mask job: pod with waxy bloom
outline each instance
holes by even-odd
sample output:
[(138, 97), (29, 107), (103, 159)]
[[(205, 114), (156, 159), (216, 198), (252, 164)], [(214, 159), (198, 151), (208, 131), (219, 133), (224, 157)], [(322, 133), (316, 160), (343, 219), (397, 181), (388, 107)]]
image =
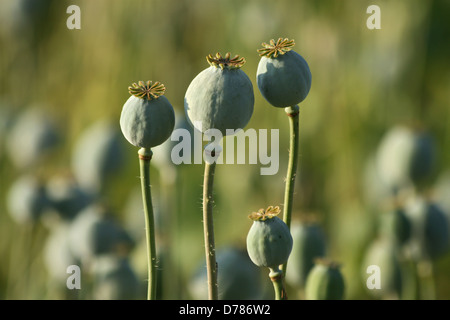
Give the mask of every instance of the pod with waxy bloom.
[(260, 91), (263, 96), (273, 107), (284, 108), (295, 105), (303, 101), (309, 93), (311, 86), (311, 74), (309, 66), (305, 59), (299, 54), (291, 49), (295, 44), (293, 40), (279, 38), (276, 42), (272, 39), (269, 43), (262, 43), (263, 48), (258, 50), (261, 57), (257, 71), (257, 84)]
[(165, 90), (165, 86), (158, 82), (147, 81), (146, 83), (139, 81), (139, 83), (135, 83), (128, 88), (131, 95), (124, 105), (120, 117), (120, 126), (123, 134), (128, 141), (133, 145), (142, 148), (151, 148), (160, 145), (169, 138), (173, 130), (175, 123), (175, 114), (172, 106), (168, 99), (164, 96)]
[(187, 118), (191, 125), (203, 133), (210, 129), (218, 129), (223, 136), (231, 133), (226, 129), (235, 130), (244, 128), (250, 120), (253, 113), (254, 105), (254, 96), (252, 83), (249, 78), (241, 68), (245, 62), (245, 59), (238, 56), (231, 58), (231, 54), (227, 53), (224, 57), (218, 53), (214, 56), (208, 54), (207, 59), (210, 67), (202, 71), (192, 80), (186, 92), (184, 102), (184, 106)]

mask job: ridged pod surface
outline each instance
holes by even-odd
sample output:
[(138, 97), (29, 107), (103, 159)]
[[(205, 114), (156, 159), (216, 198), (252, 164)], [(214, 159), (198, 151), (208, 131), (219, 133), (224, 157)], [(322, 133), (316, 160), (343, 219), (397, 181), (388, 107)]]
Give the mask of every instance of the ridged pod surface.
[(262, 208), (258, 213), (254, 213), (249, 217), (254, 221), (248, 233), (246, 241), (248, 254), (253, 263), (260, 267), (266, 267), (278, 270), (278, 266), (286, 262), (288, 259), (292, 249), (293, 241), (290, 231), (286, 224), (279, 218), (274, 216), (280, 212), (278, 207), (269, 207), (265, 212)]
[(310, 69), (305, 59), (299, 54), (291, 49), (295, 45), (293, 40), (279, 38), (277, 42), (272, 39), (269, 44), (263, 43), (263, 48), (259, 49), (261, 58), (257, 70), (257, 85), (263, 97), (274, 107), (283, 108), (296, 105), (304, 100), (307, 96), (310, 90), (312, 77)]
[[(210, 129), (216, 129), (220, 131), (223, 136), (227, 135), (227, 129), (235, 130), (244, 128), (250, 120), (253, 113), (254, 105), (254, 99), (253, 86), (250, 79), (241, 69), (242, 65), (245, 63), (245, 59), (238, 56), (232, 58), (228, 52), (223, 58), (218, 52), (215, 56), (210, 55), (206, 58), (211, 66), (199, 73), (191, 82), (186, 92), (184, 100), (184, 106), (187, 119), (192, 126), (203, 133)], [(201, 128), (197, 123), (201, 124)]]
[(123, 134), (128, 141), (133, 145), (142, 148), (151, 148), (160, 145), (169, 138), (173, 130), (175, 123), (175, 114), (172, 106), (168, 99), (164, 96), (165, 88), (161, 83), (149, 81), (145, 83), (139, 80), (139, 84), (135, 83), (129, 87), (129, 92), (132, 94), (125, 103), (122, 110), (120, 118), (120, 126)]

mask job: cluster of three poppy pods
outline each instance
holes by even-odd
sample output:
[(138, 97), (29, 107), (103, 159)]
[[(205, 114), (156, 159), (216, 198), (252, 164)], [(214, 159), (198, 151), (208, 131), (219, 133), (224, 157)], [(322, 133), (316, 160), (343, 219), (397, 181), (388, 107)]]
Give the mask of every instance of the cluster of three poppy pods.
[[(226, 136), (226, 129), (237, 129), (245, 127), (253, 114), (254, 100), (253, 87), (249, 77), (240, 69), (245, 62), (244, 58), (237, 56), (231, 58), (230, 52), (223, 56), (218, 53), (214, 56), (210, 55), (206, 59), (211, 66), (199, 73), (193, 80), (187, 89), (184, 101), (185, 112), (188, 120), (193, 126), (198, 123), (202, 123), (202, 128), (195, 128), (203, 132), (211, 129), (218, 129)], [(295, 41), (281, 38), (277, 41), (271, 40), (268, 44), (263, 42), (263, 48), (259, 50), (261, 58), (257, 71), (257, 85), (264, 98), (274, 107), (283, 108), (294, 106), (303, 101), (308, 94), (311, 86), (311, 73), (308, 65), (303, 56), (292, 50)], [(165, 88), (160, 82), (140, 81), (129, 87), (130, 97), (124, 104), (120, 119), (120, 126), (125, 137), (132, 145), (142, 148), (151, 148), (161, 144), (169, 138), (174, 128), (175, 120), (175, 114), (173, 108), (168, 99), (164, 96)]]
[[(223, 56), (218, 53), (214, 56), (206, 56), (210, 67), (199, 73), (190, 84), (184, 97), (184, 107), (188, 122), (196, 129), (207, 135), (209, 130), (219, 130), (223, 136), (245, 127), (253, 114), (254, 104), (253, 86), (249, 78), (241, 69), (246, 60), (236, 55), (232, 59), (230, 52)], [(257, 85), (262, 95), (272, 106), (285, 109), (288, 116), (295, 119), (299, 110), (297, 104), (303, 101), (308, 94), (311, 86), (311, 73), (308, 65), (304, 58), (292, 49), (295, 41), (280, 38), (276, 41), (272, 40), (268, 43), (263, 43), (263, 48), (258, 50), (261, 57), (257, 72)], [(125, 138), (133, 145), (141, 148), (139, 152), (139, 159), (149, 161), (152, 155), (151, 148), (161, 144), (171, 136), (175, 122), (175, 113), (168, 99), (164, 97), (165, 87), (160, 82), (141, 81), (129, 87), (130, 97), (124, 105), (120, 119), (120, 125)], [(205, 200), (211, 200), (212, 177), (214, 173), (214, 163), (206, 162), (204, 191), (204, 222), (205, 226), (209, 223), (209, 227), (205, 227), (205, 245), (207, 252), (207, 265), (215, 266), (212, 219)], [(289, 179), (292, 186), (287, 193), (284, 206), (290, 208), (286, 201), (292, 203), (293, 178), (296, 174), (294, 169)], [(216, 275), (213, 270), (207, 277), (213, 291), (216, 286)], [(209, 144), (209, 152), (221, 152), (217, 142)], [(143, 193), (144, 206), (149, 195), (149, 190), (147, 194)], [(218, 293), (210, 292), (210, 299)], [(291, 139), (291, 153), (294, 144)], [(296, 162), (295, 156), (289, 162)], [(147, 204), (151, 206), (151, 198)], [(255, 219), (259, 222), (268, 221)], [(143, 188), (150, 183), (146, 182)], [(289, 218), (286, 222), (289, 227)]]

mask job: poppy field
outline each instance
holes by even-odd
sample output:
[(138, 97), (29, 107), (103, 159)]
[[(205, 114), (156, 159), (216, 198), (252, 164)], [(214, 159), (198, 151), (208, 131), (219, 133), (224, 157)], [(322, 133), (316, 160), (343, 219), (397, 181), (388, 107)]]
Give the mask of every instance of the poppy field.
[(443, 0), (409, 1), (203, 0), (1, 0), (0, 9), (0, 300), (450, 300), (450, 54), (449, 2)]

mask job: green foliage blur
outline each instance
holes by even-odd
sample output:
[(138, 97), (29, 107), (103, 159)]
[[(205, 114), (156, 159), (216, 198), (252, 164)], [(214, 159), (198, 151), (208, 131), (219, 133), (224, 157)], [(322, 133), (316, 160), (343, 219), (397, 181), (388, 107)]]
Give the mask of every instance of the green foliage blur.
[[(279, 169), (276, 175), (260, 175), (261, 164), (223, 164), (216, 167), (214, 218), (217, 250), (231, 246), (245, 249), (245, 239), (251, 224), (249, 213), (273, 205), (282, 206), (289, 144), (289, 125), (284, 111), (270, 106), (261, 96), (256, 85), (256, 73), (261, 43), (281, 37), (295, 40), (295, 50), (307, 60), (312, 74), (312, 88), (306, 100), (300, 104), (300, 151), (294, 203), (294, 220), (309, 214), (318, 217), (327, 239), (327, 257), (339, 263), (345, 282), (345, 299), (385, 299), (393, 296), (375, 297), (366, 287), (365, 252), (380, 233), (378, 221), (390, 199), (374, 197), (367, 183), (366, 169), (386, 132), (399, 124), (425, 129), (433, 139), (436, 155), (431, 172), (421, 183), (419, 192), (434, 201), (438, 183), (449, 185), (450, 159), (450, 115), (449, 102), (450, 74), (450, 4), (443, 0), (422, 1), (418, 0), (377, 1), (231, 0), (0, 0), (0, 299), (101, 299), (116, 298), (145, 299), (146, 259), (137, 149), (126, 142), (120, 132), (119, 119), (122, 106), (129, 96), (128, 86), (140, 80), (161, 81), (166, 87), (166, 95), (181, 120), (184, 116), (183, 98), (190, 81), (208, 65), (205, 58), (209, 54), (232, 52), (246, 58), (243, 69), (254, 83), (255, 110), (247, 129), (279, 129)], [(12, 185), (21, 177), (28, 176), (45, 185), (62, 178), (77, 184), (74, 162), (96, 155), (100, 158), (107, 153), (86, 146), (82, 155), (74, 156), (79, 137), (100, 120), (113, 124), (112, 130), (118, 130), (117, 149), (107, 157), (118, 160), (106, 170), (102, 181), (87, 192), (91, 201), (105, 208), (118, 226), (125, 229), (133, 240), (114, 247), (114, 254), (127, 263), (138, 283), (138, 294), (107, 294), (114, 285), (106, 285), (94, 295), (96, 283), (107, 280), (108, 275), (96, 276), (91, 270), (102, 263), (75, 261), (83, 270), (80, 290), (68, 290), (66, 280), (70, 275), (62, 263), (55, 278), (51, 265), (66, 251), (49, 256), (47, 242), (56, 227), (68, 227), (72, 218), (44, 214), (45, 219), (17, 220), (9, 202)], [(151, 174), (157, 222), (162, 284), (159, 288), (161, 299), (192, 299), (197, 297), (189, 288), (191, 279), (204, 261), (202, 214), (203, 164), (172, 165), (169, 158), (158, 162), (156, 151)], [(447, 248), (437, 257), (415, 267), (428, 275), (420, 294), (415, 293), (416, 282), (400, 296), (405, 299), (450, 299), (450, 252)], [(33, 139), (40, 133), (26, 135), (33, 125), (26, 125), (13, 135), (14, 128), (23, 114), (36, 109), (51, 123), (53, 132), (39, 148)], [(369, 30), (365, 24), (370, 15), (365, 11), (373, 3), (381, 8), (381, 29)], [(81, 30), (69, 30), (65, 24), (71, 14), (66, 12), (68, 5), (77, 5), (81, 10)], [(254, 297), (273, 299), (267, 270), (260, 270), (264, 293)], [(83, 200), (69, 202), (67, 210), (76, 215)], [(301, 297), (294, 286), (288, 285), (289, 299)], [(28, 202), (25, 192), (14, 201)], [(85, 234), (81, 231), (74, 236), (81, 243)], [(446, 216), (450, 220), (450, 206), (445, 206)], [(450, 190), (441, 199), (450, 199)]]

